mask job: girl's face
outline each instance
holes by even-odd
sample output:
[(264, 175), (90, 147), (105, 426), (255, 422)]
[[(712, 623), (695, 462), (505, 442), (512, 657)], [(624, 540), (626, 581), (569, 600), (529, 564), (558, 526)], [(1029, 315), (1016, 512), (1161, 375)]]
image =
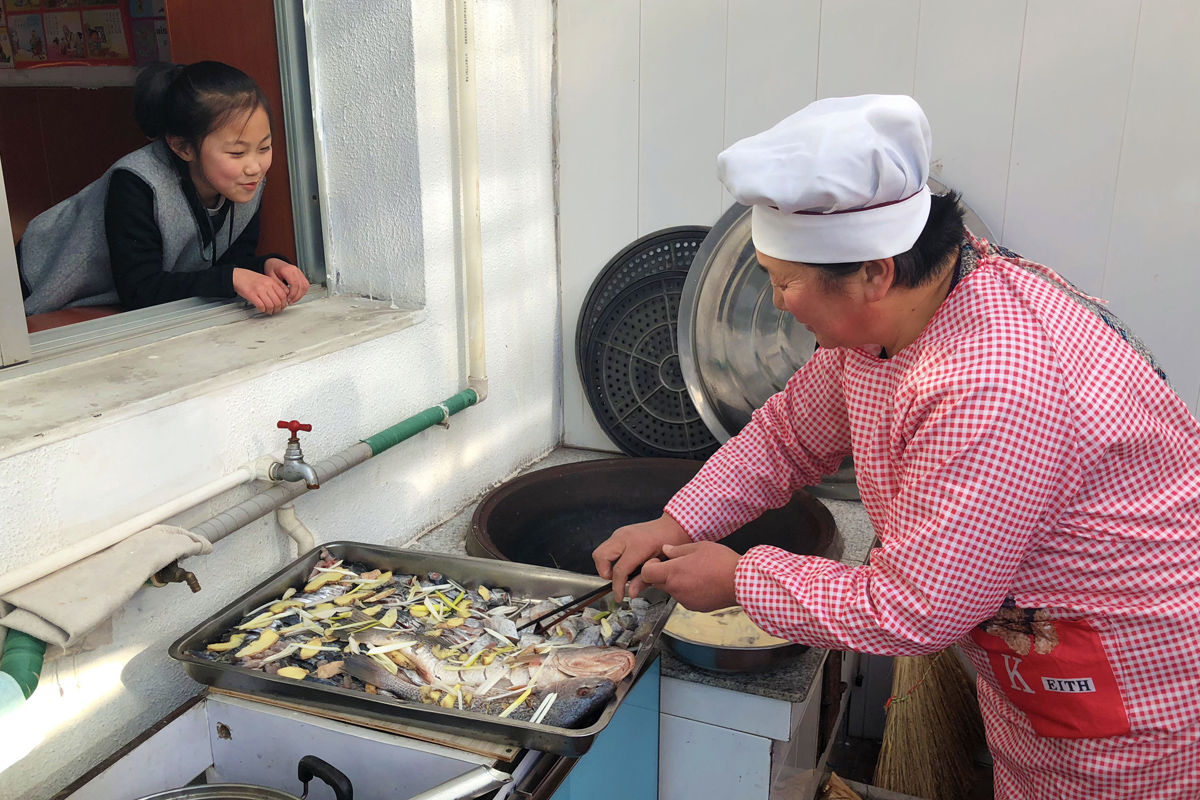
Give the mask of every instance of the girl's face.
[(220, 195), (239, 204), (251, 199), (272, 163), (272, 139), (268, 115), (261, 105), (248, 115), (236, 116), (224, 125), (210, 132), (202, 141), (198, 157), (190, 146), (174, 149), (189, 165), (190, 176), (201, 200), (208, 208), (215, 206)]

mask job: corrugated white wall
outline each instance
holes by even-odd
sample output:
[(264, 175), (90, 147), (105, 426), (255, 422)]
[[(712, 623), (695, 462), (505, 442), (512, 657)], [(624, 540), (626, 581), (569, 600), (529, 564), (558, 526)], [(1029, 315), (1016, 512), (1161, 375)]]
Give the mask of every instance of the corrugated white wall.
[[(364, 1), (352, 5), (317, 3), (309, 18), (318, 65), (312, 77), (321, 112), (320, 138), (340, 149), (320, 178), (329, 191), (333, 267), (355, 280), (376, 276), (375, 286), (402, 293), (419, 281), (425, 301), (423, 321), (406, 330), (155, 411), (0, 460), (0, 572), (194, 489), (262, 453), (283, 451), (275, 420), (295, 417), (315, 425), (303, 448), (315, 462), (462, 389), (454, 182), (445, 3)], [(559, 441), (558, 291), (554, 233), (551, 111), (552, 9), (549, 0), (495, 0), (479, 4), (477, 18), (483, 253), (490, 395), (485, 403), (455, 416), (450, 428), (427, 431), (295, 501), (297, 512), (321, 540), (344, 539), (399, 545), (454, 513), (474, 497), (551, 449)], [(212, 555), (184, 562), (198, 575), (204, 590), (194, 597), (182, 586), (143, 590), (116, 616), (113, 644), (48, 665), (35, 695), (0, 728), (0, 798), (46, 799), (200, 689), (165, 652), (175, 638), (290, 560), (292, 544), (268, 517), (218, 543)], [(192, 525), (250, 494), (246, 488), (212, 502), (178, 521)], [(344, 47), (344, 33), (368, 17), (382, 34)], [(364, 186), (364, 173), (374, 170), (391, 179)], [(397, 226), (420, 227), (391, 237)]]
[(958, 190), (1006, 246), (1052, 266), (1089, 292), (1102, 295), (1159, 356), (1179, 393), (1195, 412), (1200, 402), (1200, 317), (1193, 310), (1200, 280), (1192, 255), (1200, 243), (1195, 222), (1200, 213), (1200, 162), (1193, 151), (1200, 115), (1200, 59), (1193, 44), (1200, 35), (1200, 4), (1188, 0), (716, 0), (558, 0), (558, 101), (565, 436), (567, 443), (615, 450), (594, 419), (579, 382), (573, 347), (578, 314), (591, 282), (612, 255), (640, 236), (674, 224), (711, 225), (731, 201), (715, 177), (715, 156), (722, 147), (765, 128), (818, 97), (873, 92), (912, 94), (924, 106), (933, 127), (935, 175)]

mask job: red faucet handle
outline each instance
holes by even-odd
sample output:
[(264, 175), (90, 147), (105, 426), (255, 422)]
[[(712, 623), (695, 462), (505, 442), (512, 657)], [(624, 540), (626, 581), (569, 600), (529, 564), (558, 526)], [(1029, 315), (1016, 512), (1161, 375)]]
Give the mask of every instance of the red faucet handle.
[(296, 420), (286, 421), (281, 420), (277, 422), (277, 428), (290, 430), (293, 437), (295, 437), (298, 431), (310, 432), (312, 429), (312, 424), (303, 424)]

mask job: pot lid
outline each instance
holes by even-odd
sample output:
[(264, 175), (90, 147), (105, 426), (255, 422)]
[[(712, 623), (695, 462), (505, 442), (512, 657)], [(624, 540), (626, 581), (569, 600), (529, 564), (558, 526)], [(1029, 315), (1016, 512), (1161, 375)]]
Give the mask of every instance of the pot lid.
[[(751, 238), (750, 207), (735, 203), (725, 212), (702, 242), (690, 269), (681, 295), (679, 316), (680, 364), (692, 403), (708, 428), (722, 443), (749, 422), (752, 412), (784, 387), (788, 379), (807, 361), (816, 347), (815, 337), (789, 314), (773, 307), (769, 277), (758, 268)], [(991, 231), (970, 208), (963, 204), (966, 226), (977, 235), (992, 240)], [(945, 193), (949, 189), (931, 177), (928, 182), (933, 193)]]

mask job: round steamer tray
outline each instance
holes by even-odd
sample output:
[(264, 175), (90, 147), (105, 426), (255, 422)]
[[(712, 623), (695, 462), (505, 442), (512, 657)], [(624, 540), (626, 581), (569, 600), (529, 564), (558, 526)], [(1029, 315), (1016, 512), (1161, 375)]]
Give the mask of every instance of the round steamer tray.
[(720, 446), (694, 407), (682, 374), (678, 350), (677, 322), (680, 296), (686, 279), (686, 272), (670, 270), (641, 278), (619, 292), (606, 306), (586, 341), (580, 364), (585, 393), (599, 424), (624, 453), (636, 456), (705, 459)]
[(591, 285), (582, 306), (576, 334), (576, 361), (582, 369), (587, 341), (608, 304), (622, 291), (637, 281), (664, 272), (687, 272), (710, 228), (706, 226), (678, 226), (657, 231), (642, 237), (625, 247), (609, 260)]
[[(788, 379), (806, 362), (817, 347), (815, 337), (789, 314), (773, 307), (770, 282), (766, 272), (758, 267), (751, 235), (750, 207), (734, 203), (710, 230), (696, 255), (681, 296), (678, 322), (680, 362), (691, 400), (709, 430), (721, 443), (740, 431), (750, 419), (752, 412), (785, 386)], [(858, 499), (852, 464), (848, 460), (839, 471), (808, 491), (815, 495), (833, 499)], [(991, 240), (991, 230), (964, 204), (966, 224), (973, 232)], [(948, 188), (931, 177), (927, 183), (935, 193), (945, 193)]]

